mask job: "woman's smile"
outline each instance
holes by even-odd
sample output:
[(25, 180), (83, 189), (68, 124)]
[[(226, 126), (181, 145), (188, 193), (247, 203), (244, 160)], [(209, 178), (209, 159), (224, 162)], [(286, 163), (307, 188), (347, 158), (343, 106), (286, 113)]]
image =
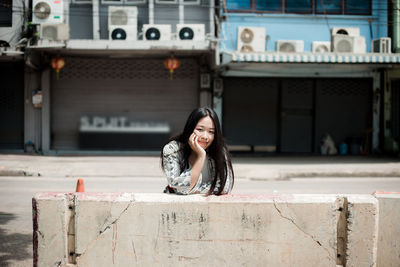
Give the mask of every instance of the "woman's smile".
[(204, 148), (204, 149), (208, 147), (208, 142), (206, 141), (201, 141), (199, 140), (198, 142), (200, 146)]

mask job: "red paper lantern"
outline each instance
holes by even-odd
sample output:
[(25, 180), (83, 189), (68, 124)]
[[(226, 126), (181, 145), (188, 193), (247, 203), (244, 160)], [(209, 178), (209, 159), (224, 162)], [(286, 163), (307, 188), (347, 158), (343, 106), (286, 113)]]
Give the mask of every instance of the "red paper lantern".
[(51, 65), (54, 70), (56, 70), (57, 76), (57, 80), (59, 77), (59, 73), (61, 69), (65, 66), (65, 62), (64, 58), (58, 56), (51, 58)]
[(165, 67), (170, 71), (170, 78), (172, 81), (173, 77), (173, 74), (174, 70), (178, 68), (180, 63), (178, 62), (180, 61), (172, 56), (171, 57), (166, 59), (164, 62)]

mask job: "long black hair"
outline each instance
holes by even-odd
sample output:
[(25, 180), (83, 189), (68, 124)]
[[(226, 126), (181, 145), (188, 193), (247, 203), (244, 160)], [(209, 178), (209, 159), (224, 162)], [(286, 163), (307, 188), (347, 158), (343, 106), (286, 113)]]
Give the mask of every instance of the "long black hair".
[[(229, 175), (232, 177), (232, 185), (233, 187), (234, 175), (231, 160), (226, 143), (223, 137), (219, 120), (217, 115), (211, 108), (205, 107), (201, 107), (192, 111), (187, 120), (182, 133), (170, 139), (169, 141), (176, 141), (180, 143), (183, 154), (183, 161), (180, 162), (180, 169), (183, 170), (189, 167), (189, 157), (192, 151), (188, 141), (198, 122), (203, 118), (208, 116), (212, 119), (215, 128), (214, 135), (214, 139), (210, 146), (206, 150), (208, 156), (213, 159), (215, 163), (213, 169), (214, 177), (209, 191), (207, 195), (213, 194), (218, 195), (222, 193)], [(219, 185), (216, 191), (214, 191), (219, 180)], [(161, 152), (161, 159), (163, 158), (163, 152)], [(162, 166), (163, 168), (163, 161), (161, 160)]]

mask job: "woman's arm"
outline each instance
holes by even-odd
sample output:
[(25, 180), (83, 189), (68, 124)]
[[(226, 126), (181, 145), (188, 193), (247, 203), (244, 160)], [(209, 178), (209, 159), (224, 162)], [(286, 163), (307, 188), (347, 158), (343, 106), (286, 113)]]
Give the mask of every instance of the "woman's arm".
[(192, 172), (194, 165), (192, 168), (188, 168), (181, 171), (180, 167), (180, 163), (183, 159), (183, 154), (180, 150), (179, 144), (175, 140), (166, 145), (163, 149), (163, 159), (162, 157), (164, 171), (167, 177), (168, 183), (169, 186), (175, 189), (178, 194), (191, 194), (197, 191), (201, 183), (202, 179), (201, 170), (193, 186), (192, 181)]
[(191, 175), (190, 190), (195, 186), (201, 174), (205, 161), (206, 157), (206, 153), (204, 149), (198, 144), (198, 139), (199, 137), (193, 133), (189, 138), (188, 142), (191, 148), (194, 153), (190, 156), (193, 157), (194, 162), (192, 163)]

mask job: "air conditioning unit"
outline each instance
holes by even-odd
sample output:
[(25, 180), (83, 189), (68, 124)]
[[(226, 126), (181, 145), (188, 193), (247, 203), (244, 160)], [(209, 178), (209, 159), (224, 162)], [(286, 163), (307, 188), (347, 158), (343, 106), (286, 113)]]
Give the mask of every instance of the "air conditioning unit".
[(327, 53), (331, 51), (331, 42), (325, 41), (316, 41), (312, 42), (312, 52), (315, 53)]
[(157, 40), (161, 41), (166, 40), (171, 40), (171, 25), (167, 24), (164, 25), (160, 24), (157, 25), (153, 24), (144, 24), (142, 30), (144, 39), (147, 40)]
[(360, 36), (360, 28), (356, 27), (333, 27), (331, 32), (331, 36), (340, 34), (345, 35), (357, 37)]
[(56, 0), (58, 1), (50, 0), (33, 0), (32, 5), (32, 23), (34, 24), (49, 23), (63, 23), (64, 14), (63, 16), (64, 9), (63, 6), (64, 4), (62, 0)]
[(351, 36), (339, 34), (337, 35), (333, 35), (332, 38), (332, 50), (333, 52), (346, 53), (366, 53), (366, 44), (365, 37), (363, 36)]
[(137, 40), (137, 13), (138, 15), (137, 7), (117, 6), (108, 6), (108, 20), (109, 40)]
[(70, 29), (68, 24), (56, 24), (42, 23), (40, 26), (39, 36), (41, 40), (42, 39), (58, 41), (64, 41), (69, 40), (69, 33)]
[(264, 52), (265, 50), (265, 39), (266, 33), (265, 28), (259, 27), (245, 27), (239, 26), (241, 27), (238, 27), (237, 50), (244, 53), (249, 52)]
[(391, 38), (387, 37), (384, 38), (376, 39), (372, 41), (371, 51), (375, 53), (391, 53)]
[(293, 52), (304, 52), (304, 41), (302, 40), (278, 40), (276, 43), (276, 48), (278, 52), (290, 53)]
[(179, 40), (184, 40), (201, 41), (205, 40), (205, 25), (203, 24), (177, 24), (177, 35)]

